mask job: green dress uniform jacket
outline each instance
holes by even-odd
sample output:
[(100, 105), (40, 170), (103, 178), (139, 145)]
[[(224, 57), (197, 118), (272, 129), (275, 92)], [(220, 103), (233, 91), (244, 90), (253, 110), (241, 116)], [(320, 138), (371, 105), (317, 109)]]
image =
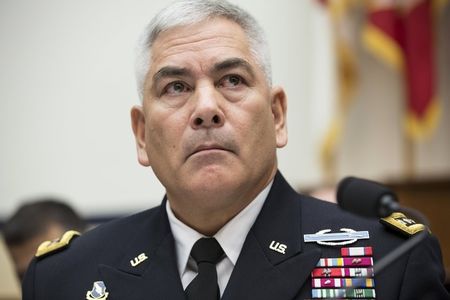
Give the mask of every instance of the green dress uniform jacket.
[[(168, 299), (185, 299), (176, 261), (174, 242), (163, 200), (161, 206), (102, 225), (74, 239), (67, 245), (33, 260), (23, 282), (23, 300), (63, 300), (98, 299), (119, 300)], [(361, 239), (346, 247), (372, 247), (374, 263), (407, 240), (403, 236), (391, 231), (376, 220), (365, 219), (341, 210), (337, 205), (297, 194), (278, 172), (261, 211), (248, 234), (223, 296), (223, 300), (266, 299), (312, 299), (312, 274), (320, 258), (341, 257), (341, 246), (329, 246), (304, 242), (304, 235), (316, 233), (326, 228), (338, 233), (343, 228), (369, 232), (369, 239)], [(375, 274), (375, 284), (376, 298), (381, 300), (400, 299), (404, 300), (419, 299), (450, 299), (449, 295), (443, 285), (444, 273), (439, 245), (435, 237), (429, 235), (419, 246), (399, 259), (379, 275)]]

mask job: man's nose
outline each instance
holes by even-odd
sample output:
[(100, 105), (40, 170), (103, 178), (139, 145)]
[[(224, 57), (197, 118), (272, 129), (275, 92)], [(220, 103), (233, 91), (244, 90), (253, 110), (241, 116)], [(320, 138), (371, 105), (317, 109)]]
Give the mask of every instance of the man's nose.
[(191, 118), (190, 123), (193, 129), (207, 128), (220, 127), (224, 125), (225, 117), (219, 103), (222, 96), (214, 87), (204, 86), (197, 89), (194, 95), (195, 106)]

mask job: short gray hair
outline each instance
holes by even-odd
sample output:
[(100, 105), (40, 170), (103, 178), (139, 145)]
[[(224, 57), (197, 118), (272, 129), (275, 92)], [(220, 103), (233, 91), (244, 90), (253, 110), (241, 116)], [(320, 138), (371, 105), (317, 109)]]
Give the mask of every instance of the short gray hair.
[(254, 17), (241, 8), (224, 0), (181, 0), (173, 3), (159, 12), (151, 21), (144, 31), (138, 43), (137, 49), (136, 66), (135, 70), (136, 74), (137, 86), (140, 99), (143, 100), (145, 79), (150, 68), (151, 54), (151, 49), (154, 42), (158, 38), (159, 34), (177, 26), (186, 26), (217, 17), (222, 17), (237, 23), (243, 30), (247, 38), (250, 45), (250, 50), (254, 58), (263, 71), (269, 86), (272, 84), (270, 58), (269, 47), (264, 32)]

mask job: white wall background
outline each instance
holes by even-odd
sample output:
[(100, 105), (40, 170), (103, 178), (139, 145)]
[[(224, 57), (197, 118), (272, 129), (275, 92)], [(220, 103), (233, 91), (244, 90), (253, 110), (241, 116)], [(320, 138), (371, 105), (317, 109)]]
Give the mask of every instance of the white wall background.
[[(17, 207), (21, 199), (41, 195), (52, 195), (64, 197), (85, 215), (131, 212), (156, 205), (161, 201), (164, 191), (150, 169), (145, 169), (137, 163), (129, 116), (130, 107), (138, 101), (133, 74), (134, 46), (141, 31), (157, 10), (170, 2), (165, 0), (117, 0), (113, 1), (103, 0), (90, 1), (50, 0), (33, 1), (19, 0), (0, 0), (0, 218), (7, 216)], [(310, 119), (311, 104), (309, 100), (311, 91), (311, 46), (317, 30), (324, 27), (311, 19), (314, 12), (312, 1), (285, 0), (279, 1), (234, 0), (255, 15), (266, 30), (272, 49), (274, 83), (285, 86), (289, 101), (288, 123), (290, 140), (287, 148), (280, 151), (280, 168), (294, 186), (309, 185), (320, 180), (316, 151), (317, 136), (308, 127), (322, 127)]]

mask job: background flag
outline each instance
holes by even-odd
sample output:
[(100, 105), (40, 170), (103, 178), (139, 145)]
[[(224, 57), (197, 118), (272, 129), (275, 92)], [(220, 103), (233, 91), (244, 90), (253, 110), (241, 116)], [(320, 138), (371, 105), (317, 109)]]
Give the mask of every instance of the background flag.
[(356, 14), (356, 10), (358, 6), (358, 0), (323, 0), (318, 1), (327, 7), (330, 14), (332, 31), (334, 39), (333, 44), (336, 55), (335, 67), (336, 73), (337, 87), (336, 89), (337, 95), (336, 99), (337, 105), (334, 106), (334, 116), (331, 117), (330, 122), (321, 146), (321, 156), (322, 166), (326, 175), (326, 181), (331, 182), (335, 181), (336, 177), (335, 165), (337, 148), (339, 144), (349, 108), (352, 102), (358, 79), (357, 69), (357, 62), (354, 50), (358, 41), (356, 40), (358, 27), (357, 29), (352, 15)]
[(410, 137), (417, 140), (429, 135), (436, 126), (440, 111), (436, 93), (434, 43), (433, 0), (408, 0), (404, 1), (390, 0), (373, 0), (368, 2), (367, 22), (363, 30), (363, 42), (369, 51), (386, 63), (399, 71), (404, 73), (406, 102), (406, 113), (405, 128)]

